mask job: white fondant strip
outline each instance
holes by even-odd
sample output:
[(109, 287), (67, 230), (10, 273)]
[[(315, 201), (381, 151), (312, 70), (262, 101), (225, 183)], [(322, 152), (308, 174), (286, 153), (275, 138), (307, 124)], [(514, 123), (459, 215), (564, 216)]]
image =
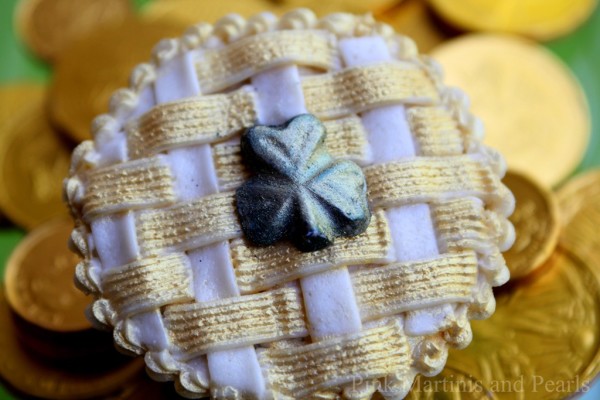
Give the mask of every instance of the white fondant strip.
[(159, 352), (168, 347), (169, 345), (169, 340), (165, 330), (160, 310), (152, 311), (138, 314), (130, 318), (130, 324), (131, 332), (129, 332), (133, 340), (144, 345), (151, 351)]
[(174, 149), (169, 151), (167, 157), (174, 179), (174, 185), (178, 200), (183, 201), (190, 200), (218, 192), (218, 185), (210, 145), (200, 145), (198, 146)]
[[(393, 105), (378, 108), (362, 113), (362, 121), (369, 135), (369, 140), (377, 164), (416, 156), (415, 143), (406, 118), (405, 106)], [(398, 261), (411, 261), (438, 255), (439, 251), (428, 204), (419, 204), (389, 209), (387, 214)], [(386, 44), (381, 37), (344, 38), (340, 43), (340, 49), (347, 66), (361, 66), (373, 63), (392, 60)], [(439, 331), (448, 320), (447, 312), (452, 312), (451, 308), (441, 306), (424, 310), (408, 312), (404, 330), (410, 335), (423, 335)]]
[[(360, 315), (353, 291), (349, 274), (347, 268), (342, 268), (337, 270), (325, 273), (313, 275), (300, 280), (311, 337), (315, 340), (331, 335), (338, 335), (361, 331)], [(297, 66), (286, 66), (272, 69), (254, 76), (252, 82), (257, 94), (259, 123), (269, 125), (278, 125), (299, 114), (306, 113), (299, 72)]]
[[(117, 215), (99, 218), (91, 222), (93, 239), (104, 271), (126, 264), (135, 260), (139, 254), (139, 250), (136, 239), (135, 220), (133, 212), (129, 212), (123, 215)], [(169, 343), (159, 310), (135, 315), (129, 319), (132, 339), (136, 342), (142, 344), (152, 351), (161, 351)]]
[(285, 67), (274, 68), (262, 73), (257, 74), (252, 77), (252, 85), (256, 91), (257, 99), (257, 109), (258, 119), (261, 124), (275, 125), (283, 123), (289, 119), (299, 114), (306, 113), (306, 109), (298, 69), (296, 66), (287, 66)]
[(99, 162), (97, 167), (106, 166), (127, 161), (128, 157), (127, 150), (127, 143), (126, 136), (124, 131), (119, 131), (113, 135), (113, 137), (107, 140), (102, 140), (97, 138), (97, 150), (101, 155)]
[(128, 120), (132, 120), (137, 118), (144, 114), (148, 111), (156, 104), (156, 100), (152, 86), (148, 86), (141, 90), (138, 96), (138, 103), (136, 108), (132, 112), (128, 119)]
[(157, 104), (160, 104), (198, 95), (201, 93), (198, 80), (193, 66), (194, 62), (194, 54), (187, 52), (182, 56), (178, 56), (161, 66), (158, 77), (154, 85)]
[[(235, 279), (234, 270), (231, 262), (228, 242), (221, 242), (188, 253), (193, 272), (195, 299), (201, 302), (240, 295)], [(211, 385), (215, 388), (234, 387), (258, 399), (265, 397), (266, 387), (253, 345), (236, 349), (211, 352), (206, 355)], [(168, 152), (168, 156), (175, 180), (175, 185), (179, 200), (188, 200), (218, 193), (218, 181), (215, 169), (210, 144), (187, 148), (175, 149)], [(163, 103), (201, 94), (191, 56), (188, 54), (184, 57), (173, 60), (163, 67), (155, 85), (157, 101)], [(206, 357), (198, 357), (194, 362), (201, 362)]]
[(200, 302), (212, 301), (217, 299), (238, 296), (240, 295), (233, 268), (223, 268), (230, 263), (229, 246), (227, 242), (220, 242), (209, 246), (205, 247), (200, 251), (193, 251), (188, 254), (194, 273), (193, 278), (194, 291), (196, 300)]
[(361, 327), (360, 313), (357, 306), (350, 277), (347, 268), (342, 268), (322, 273), (311, 275), (300, 280), (307, 317), (309, 321), (309, 332), (312, 338), (323, 338), (329, 336), (338, 336), (353, 332), (360, 331)]
[[(134, 212), (129, 212), (122, 215), (115, 215), (98, 218), (91, 222), (93, 241), (98, 253), (104, 271), (132, 262), (139, 256), (135, 226)], [(151, 350), (160, 351), (168, 344), (168, 340), (159, 310), (130, 317), (131, 335), (133, 340), (146, 346)], [(105, 142), (100, 138), (96, 138), (97, 150), (100, 155), (100, 164), (104, 165), (127, 160), (126, 140), (121, 131)], [(134, 118), (146, 112), (155, 105), (155, 97), (150, 87), (140, 93), (137, 106), (132, 112), (129, 118)]]
[(94, 243), (100, 259), (102, 268), (106, 271), (119, 266), (124, 265), (136, 259), (139, 254), (139, 248), (137, 244), (134, 213), (128, 212), (122, 215), (118, 214), (97, 218), (91, 222), (91, 226)]

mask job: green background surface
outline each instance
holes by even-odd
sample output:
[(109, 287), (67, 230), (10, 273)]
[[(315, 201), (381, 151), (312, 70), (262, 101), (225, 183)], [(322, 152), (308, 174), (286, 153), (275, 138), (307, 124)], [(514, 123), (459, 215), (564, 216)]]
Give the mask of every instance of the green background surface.
[[(567, 36), (544, 45), (564, 60), (581, 82), (587, 96), (592, 116), (592, 136), (585, 157), (575, 173), (583, 171), (600, 166), (600, 8), (598, 8), (589, 20), (576, 31)], [(13, 20), (14, 8), (18, 0), (0, 0), (0, 83), (27, 81), (46, 82), (51, 79), (51, 69), (44, 63), (36, 59), (17, 38), (14, 31)], [(2, 278), (6, 262), (11, 252), (25, 234), (20, 230), (12, 227), (4, 220), (0, 225), (0, 279)], [(600, 400), (600, 383), (596, 385), (590, 392), (581, 398), (587, 400)], [(0, 383), (0, 400), (16, 399)], [(135, 4), (138, 8), (152, 0), (134, 0)]]

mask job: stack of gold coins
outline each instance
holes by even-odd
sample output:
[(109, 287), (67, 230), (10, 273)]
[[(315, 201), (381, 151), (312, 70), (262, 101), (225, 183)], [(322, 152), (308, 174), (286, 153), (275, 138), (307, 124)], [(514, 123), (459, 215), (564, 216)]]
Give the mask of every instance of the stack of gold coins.
[(135, 381), (141, 379), (144, 361), (119, 354), (113, 348), (111, 335), (92, 328), (85, 316), (85, 309), (89, 302), (88, 298), (73, 286), (73, 278), (77, 257), (65, 247), (73, 224), (64, 218), (44, 224), (32, 231), (16, 248), (8, 261), (5, 272), (5, 290), (0, 291), (0, 347), (2, 354), (0, 362), (0, 375), (14, 389), (25, 394), (43, 398), (64, 399), (78, 399), (98, 397), (123, 392)]
[(297, 7), (310, 7), (319, 15), (340, 11), (371, 14), (414, 39), (419, 48), (440, 62), (448, 83), (464, 89), (485, 128), (487, 144), (502, 151), (509, 169), (504, 181), (516, 197), (516, 209), (511, 219), (516, 231), (516, 243), (504, 256), (511, 271), (511, 281), (496, 292), (496, 312), (490, 320), (472, 322), (473, 341), (467, 349), (450, 352), (446, 370), (437, 377), (418, 377), (408, 399), (559, 399), (587, 391), (600, 369), (600, 239), (595, 228), (600, 225), (600, 171), (592, 171), (570, 178), (589, 148), (591, 127), (590, 109), (580, 84), (568, 68), (540, 42), (573, 33), (594, 12), (597, 0), (243, 0), (135, 0), (135, 5), (128, 0), (8, 0), (15, 4), (13, 19), (19, 41), (52, 71), (49, 83), (14, 82), (0, 84), (0, 172), (3, 184), (0, 193), (1, 230), (17, 228), (29, 232), (13, 251), (5, 267), (0, 302), (0, 386), (6, 385), (14, 398), (77, 399), (170, 399), (176, 396), (171, 385), (154, 383), (144, 375), (142, 361), (115, 354), (110, 335), (93, 329), (84, 317), (90, 300), (72, 285), (78, 259), (66, 247), (72, 227), (61, 194), (62, 181), (69, 169), (69, 155), (77, 143), (90, 138), (92, 117), (107, 112), (112, 92), (126, 85), (134, 66), (147, 60), (159, 39), (180, 35), (189, 25), (203, 21), (211, 23), (232, 11), (247, 17), (266, 10), (278, 14)]

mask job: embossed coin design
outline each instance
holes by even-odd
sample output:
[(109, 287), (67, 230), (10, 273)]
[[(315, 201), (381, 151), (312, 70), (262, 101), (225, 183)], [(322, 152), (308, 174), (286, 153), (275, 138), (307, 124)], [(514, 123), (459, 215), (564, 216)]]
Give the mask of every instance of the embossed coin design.
[(512, 33), (529, 36), (541, 40), (548, 40), (568, 33), (573, 30), (586, 20), (596, 7), (597, 0), (457, 0), (453, 1), (443, 0), (429, 0), (430, 4), (434, 7), (439, 14), (450, 22), (461, 27), (471, 30)]
[(72, 221), (64, 220), (58, 220), (44, 224), (29, 234), (18, 246), (12, 254), (7, 264), (7, 268), (5, 273), (6, 295), (11, 306), (21, 317), (35, 325), (54, 331), (64, 332), (77, 331), (91, 328), (91, 324), (85, 317), (84, 311), (91, 299), (75, 288), (73, 281), (76, 265), (79, 260), (77, 256), (68, 249), (67, 243), (73, 227)]
[(37, 55), (45, 59), (52, 60), (58, 57), (67, 45), (82, 36), (102, 25), (121, 21), (128, 15), (132, 13), (132, 8), (129, 0), (22, 0), (19, 4), (16, 21), (20, 35)]
[(526, 175), (509, 171), (502, 182), (512, 191), (516, 199), (516, 209), (509, 219), (513, 224), (516, 231), (516, 239), (513, 245), (504, 255), (508, 267), (511, 272), (511, 279), (523, 277), (542, 265), (550, 256), (556, 246), (560, 229), (558, 206), (554, 194), (544, 188)]
[(2, 128), (3, 132), (0, 136), (0, 174), (3, 187), (0, 191), (0, 207), (11, 220), (24, 228), (31, 229), (52, 218), (67, 215), (67, 209), (62, 200), (62, 180), (68, 171), (70, 150), (60, 139), (48, 123), (45, 113), (45, 102), (38, 98), (33, 104), (23, 108)]
[(472, 322), (473, 340), (469, 347), (460, 351), (450, 350), (448, 365), (462, 370), (474, 377), (501, 399), (546, 400), (563, 399), (576, 392), (587, 387), (600, 370), (600, 289), (598, 277), (592, 271), (593, 267), (572, 253), (558, 249), (541, 272), (497, 294), (497, 305), (495, 313), (489, 320)]
[(161, 23), (142, 22), (136, 19), (128, 19), (122, 24), (100, 29), (67, 48), (57, 62), (52, 86), (50, 92), (52, 100), (50, 104), (51, 119), (76, 141), (91, 139), (90, 125), (94, 116), (108, 112), (107, 106), (111, 94), (120, 87), (126, 86), (130, 71), (139, 63), (146, 60), (152, 49), (161, 38), (180, 36), (182, 27)]
[(587, 258), (594, 264), (596, 272), (600, 274), (600, 240), (597, 229), (600, 225), (600, 170), (594, 170), (578, 176), (571, 180), (558, 191), (559, 206), (563, 216), (564, 228), (560, 240), (560, 244), (581, 256)]
[(72, 400), (87, 398), (102, 398), (120, 388), (140, 374), (143, 369), (143, 360), (136, 359), (117, 366), (109, 370), (96, 371), (92, 373), (84, 368), (78, 371), (66, 370), (33, 358), (22, 345), (19, 339), (19, 333), (16, 329), (4, 292), (0, 289), (0, 345), (0, 376), (13, 387), (23, 393), (40, 398)]
[(471, 97), (473, 113), (480, 117), (486, 128), (486, 143), (499, 150), (506, 157), (509, 168), (526, 172), (548, 187), (558, 184), (579, 164), (585, 152), (590, 134), (590, 114), (584, 94), (576, 79), (562, 62), (541, 46), (523, 39), (505, 36), (480, 34), (464, 36), (448, 42), (434, 49), (431, 55), (443, 65), (447, 83), (462, 88)]

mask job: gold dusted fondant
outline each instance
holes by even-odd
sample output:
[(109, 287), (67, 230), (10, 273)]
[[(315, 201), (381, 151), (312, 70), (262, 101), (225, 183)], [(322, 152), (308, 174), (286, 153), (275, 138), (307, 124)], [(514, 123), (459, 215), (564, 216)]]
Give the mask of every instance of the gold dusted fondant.
[(485, 200), (491, 207), (502, 208), (510, 194), (502, 185), (497, 175), (491, 170), (489, 166), (468, 156), (462, 156), (440, 158), (432, 157), (422, 157), (370, 166), (365, 168), (371, 204), (376, 207), (386, 207), (425, 202), (432, 202), (466, 196), (476, 196)]
[(159, 258), (145, 258), (115, 269), (108, 271), (104, 278), (103, 284), (106, 286), (105, 295), (117, 312), (124, 317), (152, 310), (166, 305), (194, 300), (192, 278), (187, 258), (180, 254), (172, 254)]
[(330, 119), (394, 103), (423, 104), (432, 104), (439, 100), (439, 96), (434, 84), (427, 72), (411, 63), (396, 62), (379, 64), (350, 68), (330, 74), (316, 75), (304, 78), (302, 85), (308, 111), (324, 119)]
[(407, 110), (407, 117), (413, 134), (419, 146), (420, 153), (424, 156), (447, 156), (463, 154), (468, 148), (466, 135), (461, 131), (456, 121), (449, 110), (443, 107), (412, 107)]
[(376, 263), (384, 263), (390, 260), (391, 242), (391, 233), (383, 210), (374, 211), (369, 227), (363, 234), (350, 238), (340, 238), (327, 248), (313, 252), (304, 252), (290, 248), (289, 244), (285, 243), (267, 247), (260, 247), (252, 246), (242, 239), (237, 239), (231, 242), (232, 258), (239, 288), (243, 292), (252, 292), (262, 290), (311, 274), (328, 270), (345, 265), (358, 265)]
[(267, 368), (267, 379), (274, 388), (288, 396), (303, 398), (320, 389), (326, 389), (333, 385), (347, 384), (359, 379), (366, 379), (391, 375), (401, 380), (408, 371), (409, 347), (398, 321), (393, 320), (382, 326), (363, 330), (358, 334), (328, 339), (302, 346), (266, 349), (258, 355)]
[(449, 302), (470, 302), (472, 294), (472, 289), (475, 283), (477, 275), (477, 259), (473, 252), (460, 253), (443, 255), (435, 259), (387, 265), (365, 269), (351, 274), (356, 296), (364, 319), (369, 320), (397, 314), (403, 312)]
[(233, 192), (224, 192), (194, 200), (178, 203), (172, 207), (152, 210), (142, 211), (137, 215), (136, 224), (138, 240), (143, 254), (151, 254), (163, 252), (169, 249), (187, 250), (215, 243), (219, 241), (236, 238), (242, 235), (234, 204), (235, 198)]
[(338, 65), (339, 61), (333, 35), (326, 31), (305, 30), (291, 31), (274, 31), (247, 37), (234, 42), (229, 46), (216, 50), (207, 50), (202, 60), (196, 63), (196, 70), (200, 84), (201, 93), (211, 93), (225, 89), (269, 68), (292, 63), (304, 66), (317, 67), (326, 70), (332, 69)]
[(296, 288), (283, 288), (252, 295), (225, 299), (204, 303), (192, 303), (168, 306), (164, 315), (166, 328), (175, 346), (189, 358), (203, 354), (207, 352), (263, 343), (267, 343), (297, 337), (306, 337), (308, 333), (300, 291)]
[(128, 151), (132, 157), (138, 158), (174, 148), (215, 142), (225, 140), (245, 128), (250, 126), (257, 120), (252, 91), (243, 88), (227, 94), (218, 94), (189, 99), (183, 101), (163, 104), (156, 106), (141, 117), (138, 121), (127, 128)]
[(169, 205), (175, 201), (175, 196), (171, 171), (165, 161), (155, 157), (117, 164), (95, 170), (88, 175), (83, 211), (85, 218), (91, 218), (103, 215), (141, 208), (145, 208)]

